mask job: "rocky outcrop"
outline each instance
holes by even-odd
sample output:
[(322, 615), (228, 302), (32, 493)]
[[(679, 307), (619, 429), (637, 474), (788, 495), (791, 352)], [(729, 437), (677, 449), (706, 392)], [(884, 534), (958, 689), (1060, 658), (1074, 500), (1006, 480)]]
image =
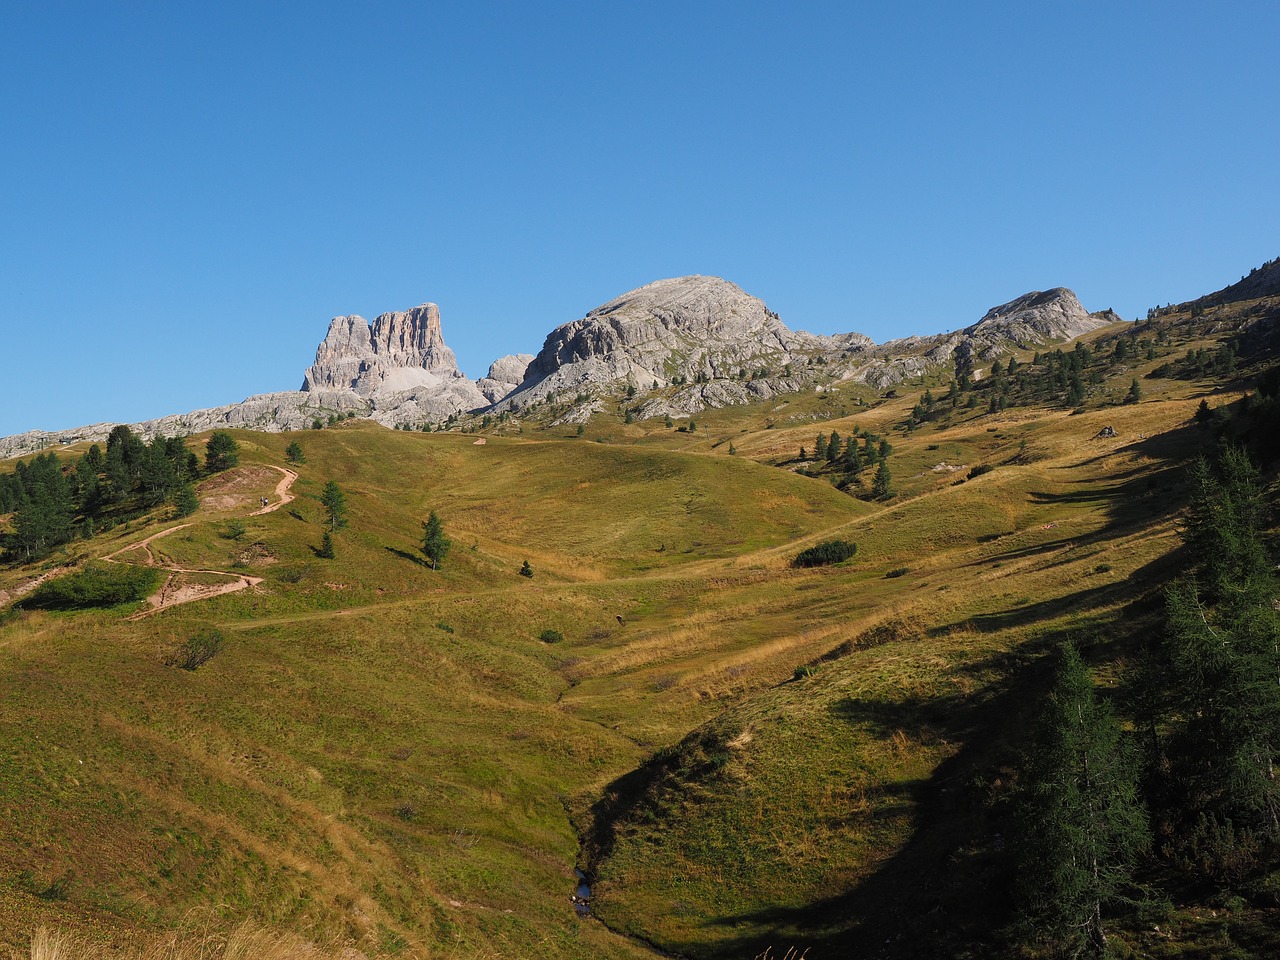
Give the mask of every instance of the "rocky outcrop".
[[(869, 347), (872, 341), (855, 334), (840, 338), (823, 338), (790, 330), (764, 303), (728, 281), (716, 277), (690, 276), (658, 281), (633, 290), (589, 312), (585, 317), (554, 329), (530, 364), (520, 387), (497, 404), (502, 409), (521, 409), (553, 396), (578, 396), (633, 389), (638, 392), (671, 386), (678, 387), (674, 412), (690, 405), (698, 409), (738, 402), (757, 391), (773, 393), (783, 388), (764, 384), (771, 379), (795, 380), (794, 366), (807, 363), (811, 352), (829, 350), (835, 353)], [(723, 387), (724, 382), (741, 382), (750, 378), (755, 387)], [(682, 389), (687, 385), (703, 387), (712, 382), (722, 384), (716, 389)]]
[(865, 363), (858, 365), (851, 378), (883, 389), (938, 368), (954, 365), (957, 370), (976, 377), (980, 375), (980, 363), (992, 360), (1014, 348), (1029, 349), (1069, 340), (1121, 319), (1111, 310), (1088, 314), (1071, 290), (1059, 287), (1046, 291), (1034, 291), (992, 308), (977, 322), (955, 333), (892, 340), (874, 349)]
[[(345, 416), (350, 412), (367, 417), (371, 411), (370, 404), (350, 391), (284, 391), (253, 396), (238, 403), (153, 419), (131, 424), (131, 429), (147, 441), (156, 436), (180, 436), (213, 429), (241, 428), (272, 432), (303, 429), (312, 425), (316, 419), (326, 422), (331, 415)], [(100, 423), (64, 431), (32, 431), (0, 439), (0, 459), (27, 455), (58, 445), (81, 441), (103, 442), (116, 424)]]
[(523, 381), (529, 366), (534, 357), (528, 353), (504, 356), (491, 364), (487, 376), (477, 381), (476, 386), (490, 403), (496, 403), (516, 389)]
[[(552, 330), (538, 355), (518, 354), (497, 359), (477, 385), (463, 375), (443, 338), (439, 308), (430, 303), (378, 316), (372, 325), (357, 315), (333, 318), (299, 391), (260, 395), (235, 404), (132, 425), (142, 435), (191, 433), (216, 427), (243, 427), (268, 431), (306, 427), (315, 419), (353, 411), (387, 425), (421, 426), (481, 408), (522, 412), (544, 401), (555, 401), (560, 422), (578, 422), (623, 397), (638, 417), (687, 416), (705, 409), (763, 400), (841, 380), (863, 382), (879, 390), (951, 365), (977, 378), (978, 364), (1010, 350), (1068, 340), (1119, 319), (1111, 310), (1089, 315), (1071, 291), (1064, 288), (1029, 293), (989, 310), (979, 321), (953, 334), (895, 340), (878, 347), (862, 333), (821, 336), (789, 329), (762, 301), (720, 277), (689, 276), (659, 281), (640, 287)], [(111, 423), (56, 433), (33, 431), (0, 441), (0, 457), (24, 455), (70, 438), (103, 439)], [(1271, 283), (1272, 264), (1266, 265), (1250, 289)]]
[[(317, 349), (315, 363), (305, 372), (302, 390), (351, 390), (364, 397), (408, 391), (420, 391), (445, 386), (450, 379), (466, 379), (458, 369), (455, 355), (444, 342), (437, 304), (426, 303), (407, 311), (383, 313), (371, 325), (358, 315), (333, 318), (326, 336)], [(476, 390), (476, 405), (484, 405)]]
[(1111, 322), (1088, 313), (1071, 290), (1059, 287), (1048, 291), (1027, 293), (1010, 302), (993, 308), (977, 323), (965, 329), (964, 334), (975, 341), (1000, 342), (1027, 349), (1053, 342), (1071, 339)]
[(455, 355), (443, 339), (439, 308), (433, 303), (425, 303), (408, 311), (383, 313), (371, 325), (358, 315), (333, 318), (326, 336), (317, 349), (315, 363), (305, 372), (303, 392), (346, 391), (366, 402), (370, 418), (386, 425), (417, 425), (444, 420), (451, 415), (487, 406), (492, 400), (459, 371)]

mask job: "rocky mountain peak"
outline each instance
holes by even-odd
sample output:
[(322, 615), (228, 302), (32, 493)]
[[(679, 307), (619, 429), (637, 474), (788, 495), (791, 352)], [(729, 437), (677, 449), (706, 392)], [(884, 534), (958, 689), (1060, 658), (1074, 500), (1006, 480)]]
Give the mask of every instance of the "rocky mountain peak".
[(352, 390), (364, 397), (436, 385), (443, 379), (462, 378), (454, 354), (444, 342), (438, 305), (425, 303), (407, 311), (382, 313), (371, 325), (358, 315), (333, 318), (324, 340), (318, 346), (315, 363), (305, 372), (302, 390)]
[(992, 308), (975, 324), (965, 329), (964, 333), (979, 339), (1005, 339), (1024, 349), (1052, 341), (1074, 338), (1106, 324), (1107, 320), (1093, 316), (1081, 305), (1073, 291), (1063, 287), (1058, 287), (1045, 291), (1033, 291), (1004, 304)]

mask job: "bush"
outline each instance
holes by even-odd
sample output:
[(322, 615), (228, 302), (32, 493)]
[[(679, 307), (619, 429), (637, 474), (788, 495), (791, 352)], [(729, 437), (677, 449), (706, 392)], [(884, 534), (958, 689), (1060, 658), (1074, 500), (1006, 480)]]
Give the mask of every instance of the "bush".
[(438, 622), (436, 625), (437, 629), (450, 634), (454, 634), (454, 629), (449, 625), (443, 622)]
[(971, 469), (968, 474), (968, 479), (972, 479), (990, 472), (995, 468), (990, 464), (978, 464)]
[(79, 571), (45, 583), (21, 604), (27, 609), (66, 610), (104, 608), (143, 600), (153, 591), (160, 579), (159, 571), (152, 568), (123, 564), (92, 564)]
[(797, 681), (817, 674), (819, 667), (812, 665), (802, 665), (795, 668), (793, 679)]
[(902, 576), (909, 572), (908, 567), (899, 567), (891, 570), (885, 574), (885, 578), (897, 578)]
[(792, 560), (792, 567), (813, 567), (840, 563), (854, 556), (857, 550), (856, 544), (842, 540), (833, 540), (820, 543), (803, 551)]
[(224, 641), (223, 635), (216, 630), (210, 629), (192, 637), (182, 644), (164, 663), (168, 666), (175, 666), (186, 671), (194, 671), (217, 655), (222, 649)]
[(546, 643), (557, 643), (564, 640), (564, 636), (559, 630), (549, 629), (543, 631), (539, 636), (540, 640)]

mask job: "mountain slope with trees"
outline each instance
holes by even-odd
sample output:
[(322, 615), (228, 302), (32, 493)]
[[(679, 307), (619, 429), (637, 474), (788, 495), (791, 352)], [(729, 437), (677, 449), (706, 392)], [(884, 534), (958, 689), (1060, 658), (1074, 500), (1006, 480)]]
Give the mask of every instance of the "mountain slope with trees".
[[(1103, 324), (1069, 345), (1008, 350), (976, 380), (945, 366), (879, 391), (857, 381), (699, 415), (696, 423), (628, 418), (625, 397), (575, 430), (545, 417), (457, 419), (449, 432), (394, 431), (343, 418), (303, 436), (229, 431), (239, 462), (218, 473), (185, 473), (199, 506), (180, 521), (145, 473), (210, 450), (211, 435), (147, 444), (121, 430), (105, 455), (82, 442), (0, 469), (7, 551), (0, 589), (0, 943), (24, 950), (41, 923), (124, 948), (253, 923), (367, 956), (640, 957), (657, 947), (687, 957), (815, 956), (1044, 956), (1102, 945), (1155, 957), (1273, 954), (1280, 943), (1276, 890), (1274, 520), (1275, 312), (1266, 301), (1164, 313), (1136, 325)], [(23, 599), (107, 557), (257, 584), (134, 620), (128, 598), (77, 610), (37, 609)], [(63, 539), (27, 556), (15, 538), (39, 500)], [(256, 514), (287, 461), (298, 474), (289, 508)], [(591, 888), (579, 917), (577, 867)], [(95, 481), (104, 512), (84, 512)]]

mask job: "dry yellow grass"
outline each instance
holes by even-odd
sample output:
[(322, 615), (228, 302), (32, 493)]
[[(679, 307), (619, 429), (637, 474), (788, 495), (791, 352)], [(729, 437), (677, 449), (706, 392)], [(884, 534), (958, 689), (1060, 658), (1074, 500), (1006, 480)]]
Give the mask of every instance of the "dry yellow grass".
[(362, 960), (366, 955), (350, 946), (322, 948), (295, 935), (268, 930), (252, 923), (244, 923), (229, 933), (208, 933), (183, 936), (171, 934), (123, 947), (109, 947), (65, 931), (41, 927), (34, 933), (29, 951), (11, 953), (13, 960)]

